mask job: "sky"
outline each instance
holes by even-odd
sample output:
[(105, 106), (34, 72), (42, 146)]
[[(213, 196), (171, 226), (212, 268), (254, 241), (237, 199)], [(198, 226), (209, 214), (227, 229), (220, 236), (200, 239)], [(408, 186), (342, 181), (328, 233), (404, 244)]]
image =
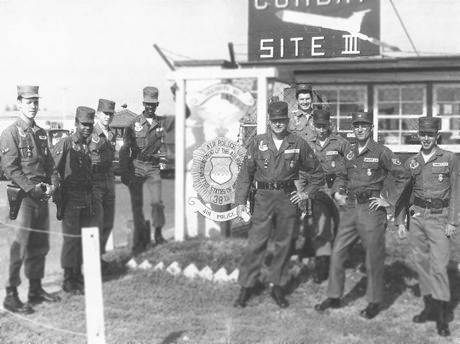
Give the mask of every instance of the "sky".
[[(234, 42), (237, 53), (246, 52), (248, 19), (248, 0), (28, 0), (0, 0), (0, 113), (6, 104), (15, 104), (17, 84), (40, 84), (41, 107), (72, 115), (78, 105), (96, 107), (98, 98), (106, 98), (116, 101), (117, 107), (125, 102), (130, 110), (137, 112), (142, 110), (142, 88), (147, 85), (159, 86), (160, 92), (160, 106), (157, 113), (172, 114), (174, 109), (170, 90), (171, 81), (167, 80), (169, 69), (153, 48), (154, 43), (165, 49), (168, 55), (177, 60), (192, 59), (228, 59), (227, 42)], [(399, 11), (418, 50), (433, 53), (460, 54), (460, 0), (393, 0)], [(411, 47), (388, 0), (381, 0), (381, 39), (406, 51), (410, 51)]]

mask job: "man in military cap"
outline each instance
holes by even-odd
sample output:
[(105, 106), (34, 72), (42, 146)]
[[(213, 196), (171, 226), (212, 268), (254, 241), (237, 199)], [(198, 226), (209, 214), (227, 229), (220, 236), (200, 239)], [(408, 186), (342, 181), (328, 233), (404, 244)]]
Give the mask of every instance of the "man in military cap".
[(81, 270), (82, 258), (81, 228), (85, 227), (97, 226), (98, 215), (96, 214), (93, 199), (92, 164), (90, 146), (94, 124), (95, 109), (79, 105), (76, 110), (75, 125), (75, 132), (71, 135), (61, 139), (54, 147), (52, 153), (60, 178), (63, 191), (64, 207), (62, 223), (62, 229), (64, 236), (61, 257), (61, 265), (64, 271), (63, 291), (73, 294), (84, 294), (84, 283)]
[[(308, 142), (320, 162), (322, 167), (326, 174), (326, 187), (325, 192), (319, 191), (314, 195), (312, 195), (312, 207), (311, 220), (307, 216), (303, 218), (304, 226), (304, 230), (307, 238), (306, 243), (311, 243), (315, 256), (315, 268), (313, 278), (314, 283), (320, 283), (327, 279), (329, 270), (329, 265), (332, 245), (338, 225), (339, 217), (338, 209), (330, 197), (332, 186), (338, 173), (343, 173), (345, 166), (344, 162), (345, 158), (345, 152), (350, 149), (350, 143), (339, 135), (331, 132), (330, 112), (322, 109), (315, 109), (313, 112), (314, 135), (308, 138)], [(308, 183), (308, 175), (304, 173), (300, 172), (299, 186), (301, 191)]]
[(155, 231), (154, 238), (157, 245), (165, 242), (162, 232), (162, 228), (165, 224), (164, 207), (162, 200), (161, 189), (160, 164), (165, 160), (164, 133), (172, 130), (176, 119), (171, 116), (157, 116), (156, 111), (159, 104), (157, 87), (146, 86), (143, 90), (143, 99), (144, 111), (132, 120), (131, 125), (125, 129), (124, 144), (120, 151), (120, 166), (122, 182), (129, 187), (134, 222), (133, 245), (132, 249), (134, 256), (144, 251), (150, 240), (150, 224), (145, 219), (143, 211), (143, 187), (146, 186), (151, 200), (151, 209), (152, 225)]
[[(98, 217), (98, 222), (100, 237), (100, 251), (102, 256), (105, 252), (105, 247), (113, 227), (115, 206), (115, 187), (113, 167), (112, 164), (114, 159), (115, 147), (115, 136), (110, 127), (115, 110), (115, 102), (105, 99), (99, 99), (98, 106), (95, 119), (95, 123), (89, 146), (91, 155), (93, 184), (94, 204), (95, 213)], [(107, 273), (108, 263), (101, 259), (101, 265), (103, 273)]]
[[(430, 320), (435, 320), (438, 334), (442, 336), (449, 336), (450, 332), (448, 324), (448, 303), (451, 299), (447, 269), (449, 260), (450, 248), (449, 238), (454, 235), (459, 224), (458, 210), (459, 200), (455, 193), (460, 188), (458, 160), (453, 153), (442, 149), (437, 146), (439, 123), (439, 119), (431, 117), (420, 117), (418, 136), (421, 143), (421, 150), (405, 162), (404, 166), (411, 176), (412, 189), (410, 197), (410, 226), (408, 234), (410, 246), (410, 256), (418, 274), (420, 290), (423, 297), (425, 306), (422, 312), (412, 318), (414, 323), (423, 323)], [(407, 229), (404, 223), (404, 217), (402, 213), (396, 217), (395, 222), (398, 226), (400, 237), (406, 237)]]
[(298, 84), (296, 87), (296, 93), (297, 109), (293, 110), (292, 114), (291, 119), (288, 126), (289, 131), (298, 135), (305, 139), (310, 139), (315, 136), (315, 132), (313, 122), (312, 114), (313, 108), (312, 103), (313, 99), (313, 95), (311, 85), (305, 84)]
[[(273, 286), (270, 294), (278, 306), (285, 308), (288, 304), (283, 287), (288, 281), (288, 273), (287, 269), (292, 247), (293, 240), (299, 219), (297, 204), (324, 184), (324, 175), (320, 164), (306, 141), (291, 133), (287, 129), (289, 120), (287, 102), (274, 102), (269, 105), (270, 132), (255, 137), (249, 145), (243, 165), (237, 179), (235, 201), (237, 208), (238, 215), (242, 217), (246, 207), (250, 185), (254, 183), (256, 189), (254, 209), (247, 250), (240, 264), (239, 282), (241, 290), (237, 299), (234, 304), (235, 307), (245, 307), (258, 285), (258, 279), (264, 259), (268, 241), (272, 240), (274, 244), (273, 260), (269, 268), (268, 280)], [(299, 169), (309, 173), (309, 184), (304, 193), (298, 193), (294, 184), (294, 180), (298, 179)]]
[(383, 205), (388, 203), (380, 197), (384, 181), (389, 173), (394, 177), (395, 185), (395, 190), (402, 190), (407, 178), (400, 161), (387, 147), (374, 141), (372, 137), (373, 121), (371, 113), (353, 113), (352, 118), (353, 129), (358, 143), (345, 150), (345, 165), (346, 175), (338, 174), (333, 186), (333, 195), (340, 207), (340, 222), (337, 235), (334, 242), (331, 261), (327, 294), (328, 298), (314, 307), (318, 311), (323, 311), (329, 308), (338, 308), (342, 306), (340, 298), (343, 296), (345, 277), (344, 263), (352, 246), (360, 237), (366, 252), (365, 262), (367, 273), (367, 307), (361, 311), (360, 315), (366, 319), (374, 318), (379, 312), (383, 298), (384, 284), (383, 278), (385, 253), (385, 230), (387, 222), (386, 209)]
[[(42, 288), (41, 281), (44, 276), (45, 266), (45, 258), (49, 250), (49, 215), (48, 200), (58, 185), (58, 180), (48, 145), (46, 131), (36, 125), (35, 120), (39, 107), (39, 86), (17, 86), (19, 116), (17, 120), (3, 131), (0, 139), (1, 159), (3, 169), (6, 175), (24, 196), (20, 210), (18, 227), (15, 239), (10, 249), (9, 277), (6, 288), (6, 295), (3, 305), (5, 309), (14, 312), (27, 314), (33, 312), (31, 305), (46, 301), (51, 302), (58, 301), (59, 298), (48, 293)], [(18, 296), (17, 288), (20, 284), (20, 270), (23, 263), (25, 267), (25, 275), (29, 280), (28, 304), (22, 303)], [(42, 231), (38, 232), (28, 231), (29, 228)]]

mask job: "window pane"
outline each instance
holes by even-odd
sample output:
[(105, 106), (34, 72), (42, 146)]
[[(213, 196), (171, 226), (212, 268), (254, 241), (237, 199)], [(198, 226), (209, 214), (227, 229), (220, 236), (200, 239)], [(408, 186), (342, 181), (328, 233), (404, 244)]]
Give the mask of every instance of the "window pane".
[(404, 133), (403, 131), (402, 136), (402, 144), (420, 144), (417, 133)]
[(341, 90), (340, 93), (340, 98), (341, 102), (357, 102), (362, 101), (364, 97), (359, 93), (361, 93), (360, 90)]
[(399, 128), (399, 124), (400, 120), (398, 119), (392, 119), (386, 118), (388, 119), (379, 119), (378, 122), (378, 129), (381, 130), (398, 130)]
[(395, 131), (396, 132), (391, 132), (379, 133), (378, 136), (378, 142), (380, 143), (392, 145), (390, 144), (400, 144), (399, 132)]
[(388, 88), (384, 89), (379, 89), (377, 90), (378, 94), (378, 100), (381, 101), (399, 101), (399, 88)]
[(402, 103), (402, 114), (407, 115), (422, 115), (423, 113), (423, 104), (421, 103)]
[(340, 117), (339, 121), (339, 125), (338, 130), (344, 131), (351, 130), (352, 130), (352, 118), (350, 117)]
[(355, 112), (363, 112), (364, 110), (364, 105), (362, 104), (358, 104), (354, 103), (356, 104), (340, 104), (339, 109), (340, 107), (340, 114), (343, 115), (350, 115), (350, 113)]
[(415, 119), (402, 119), (401, 122), (401, 129), (404, 130), (418, 130), (418, 118), (413, 118)]
[(399, 114), (399, 103), (379, 103), (378, 106), (378, 114), (387, 115), (395, 115)]
[(436, 97), (437, 101), (460, 101), (460, 86), (456, 86), (458, 87), (438, 87), (436, 90)]
[(401, 100), (404, 101), (412, 101), (423, 100), (424, 97), (423, 92), (424, 88), (416, 87), (406, 87), (401, 89)]
[(318, 90), (319, 95), (320, 95), (324, 102), (325, 101), (326, 101), (330, 103), (337, 102), (337, 91), (335, 90)]

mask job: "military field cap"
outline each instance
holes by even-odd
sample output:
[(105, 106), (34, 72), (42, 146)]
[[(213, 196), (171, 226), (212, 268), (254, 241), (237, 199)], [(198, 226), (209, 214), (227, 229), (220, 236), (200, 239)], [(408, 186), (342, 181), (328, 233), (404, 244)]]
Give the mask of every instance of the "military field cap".
[(281, 119), (285, 119), (285, 120), (289, 119), (288, 114), (288, 105), (286, 102), (280, 101), (276, 101), (271, 103), (270, 102), (268, 109), (269, 118), (270, 120)]
[(39, 98), (39, 86), (23, 85), (18, 85), (17, 88), (18, 97), (27, 98)]
[(362, 123), (373, 124), (373, 118), (372, 113), (368, 112), (359, 112), (357, 113), (353, 113), (352, 116), (352, 124)]
[(110, 100), (104, 99), (99, 99), (97, 111), (99, 112), (110, 113), (114, 113), (115, 111), (115, 102)]
[(84, 106), (78, 106), (76, 110), (76, 120), (77, 120), (81, 123), (94, 123), (95, 110), (91, 108)]
[(330, 124), (330, 112), (326, 110), (320, 109), (315, 109), (313, 112), (313, 120), (314, 124)]
[(434, 133), (438, 132), (438, 131), (440, 127), (440, 123), (439, 118), (435, 117), (420, 117), (418, 121), (419, 128), (418, 132), (429, 132)]
[(158, 99), (159, 92), (157, 88), (152, 86), (148, 86), (143, 89), (143, 102), (148, 103), (157, 103), (159, 102)]
[(301, 83), (296, 85), (296, 93), (311, 93), (312, 91), (312, 86), (309, 84)]

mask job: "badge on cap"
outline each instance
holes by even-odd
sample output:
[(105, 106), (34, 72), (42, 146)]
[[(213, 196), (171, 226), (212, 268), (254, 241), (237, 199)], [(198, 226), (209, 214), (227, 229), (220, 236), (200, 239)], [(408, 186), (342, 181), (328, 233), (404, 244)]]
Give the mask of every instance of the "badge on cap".
[(258, 147), (260, 151), (267, 151), (268, 149), (268, 145), (264, 144), (263, 141), (260, 141), (259, 146), (260, 147)]
[(46, 135), (39, 135), (39, 139), (44, 140), (48, 139), (47, 138)]
[(141, 122), (135, 122), (135, 128), (134, 128), (136, 132), (138, 132), (142, 130), (143, 128), (143, 126), (139, 123)]

